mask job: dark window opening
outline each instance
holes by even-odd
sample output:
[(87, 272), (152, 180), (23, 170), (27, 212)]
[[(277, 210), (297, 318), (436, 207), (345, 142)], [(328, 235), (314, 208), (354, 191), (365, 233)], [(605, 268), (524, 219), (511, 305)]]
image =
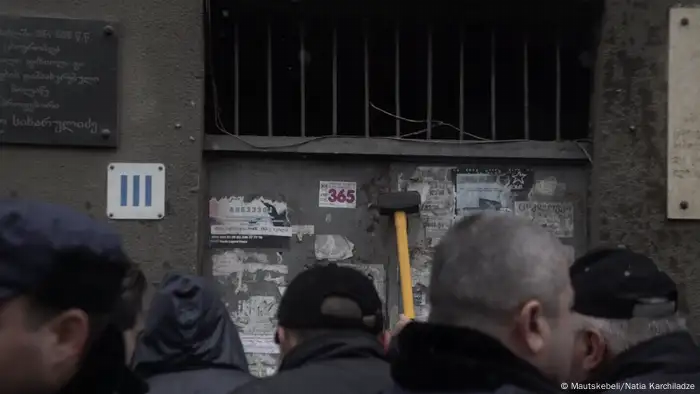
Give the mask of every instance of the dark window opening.
[(455, 14), (467, 10), (454, 9), (443, 14), (404, 11), (399, 15), (377, 12), (362, 12), (362, 7), (371, 8), (370, 3), (356, 2), (355, 12), (310, 11), (293, 5), (264, 7), (257, 3), (212, 1), (209, 12), (207, 131), (214, 134), (311, 137), (324, 136), (393, 137), (442, 140), (575, 140), (589, 136), (589, 110), (597, 13), (573, 14), (574, 19), (557, 17), (545, 20), (497, 20), (468, 18)]

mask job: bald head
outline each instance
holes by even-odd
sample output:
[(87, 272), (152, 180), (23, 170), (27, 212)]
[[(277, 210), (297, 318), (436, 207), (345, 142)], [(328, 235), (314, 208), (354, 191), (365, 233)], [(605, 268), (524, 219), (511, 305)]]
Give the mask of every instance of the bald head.
[(431, 305), (431, 321), (444, 324), (473, 326), (476, 321), (496, 322), (506, 319), (527, 301), (536, 300), (540, 302), (547, 313), (557, 313), (561, 293), (569, 286), (568, 267), (574, 256), (571, 250), (545, 229), (527, 220), (507, 214), (493, 212), (474, 215), (463, 219), (453, 226), (436, 248), (433, 261), (429, 293)]

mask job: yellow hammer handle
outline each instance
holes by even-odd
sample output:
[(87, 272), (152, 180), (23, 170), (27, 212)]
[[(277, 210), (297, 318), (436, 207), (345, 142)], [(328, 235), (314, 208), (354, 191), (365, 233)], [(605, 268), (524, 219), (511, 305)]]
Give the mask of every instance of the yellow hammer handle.
[(407, 223), (406, 213), (402, 211), (398, 211), (394, 213), (394, 221), (396, 233), (400, 280), (403, 306), (403, 312), (406, 317), (410, 319), (415, 318), (413, 293), (412, 292), (412, 284), (410, 262), (408, 242)]

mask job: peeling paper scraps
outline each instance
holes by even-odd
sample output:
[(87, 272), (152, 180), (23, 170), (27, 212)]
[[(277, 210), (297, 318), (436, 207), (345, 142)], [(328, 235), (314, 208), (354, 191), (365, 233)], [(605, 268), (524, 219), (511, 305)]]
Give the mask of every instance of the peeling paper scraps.
[(265, 353), (257, 353), (253, 354), (249, 353), (246, 355), (249, 366), (250, 374), (259, 378), (263, 378), (274, 375), (277, 369), (278, 361), (278, 356), (273, 354)]
[(313, 225), (292, 225), (292, 234), (296, 236), (297, 240), (302, 243), (304, 235), (314, 235), (315, 231), (315, 229)]
[(315, 251), (315, 256), (317, 260), (326, 260), (332, 262), (344, 260), (353, 257), (354, 244), (344, 236), (336, 234), (316, 235), (314, 247)]
[(233, 312), (233, 320), (237, 325), (242, 336), (246, 334), (252, 334), (258, 336), (265, 336), (272, 341), (277, 324), (276, 314), (279, 301), (277, 296), (260, 296), (256, 295), (239, 301), (237, 310)]
[(558, 180), (554, 177), (549, 177), (544, 179), (536, 181), (533, 187), (532, 191), (534, 195), (548, 196), (552, 196), (556, 193), (558, 185)]
[(262, 282), (268, 282), (272, 283), (276, 286), (286, 286), (286, 276), (288, 273), (288, 266), (280, 264), (270, 264), (268, 254), (247, 252), (241, 249), (234, 250), (212, 256), (213, 268), (213, 275), (216, 277), (223, 277), (228, 278), (227, 285), (233, 285), (233, 289), (236, 294), (244, 293), (248, 292), (250, 285)]
[(403, 174), (399, 174), (398, 190), (405, 191), (417, 191), (421, 197), (421, 218), (427, 239), (430, 246), (436, 246), (441, 238), (454, 221), (455, 187), (453, 180), (453, 167), (418, 167), (408, 179), (404, 178)]
[(566, 202), (546, 202), (524, 201), (515, 201), (515, 215), (529, 218), (535, 223), (549, 230), (556, 236), (560, 238), (572, 238), (574, 235), (574, 208), (572, 203)]

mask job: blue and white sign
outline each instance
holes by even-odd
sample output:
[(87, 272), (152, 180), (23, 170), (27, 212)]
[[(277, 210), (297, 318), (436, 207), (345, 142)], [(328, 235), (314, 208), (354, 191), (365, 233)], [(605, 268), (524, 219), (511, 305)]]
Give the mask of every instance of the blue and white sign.
[(163, 218), (165, 214), (165, 166), (160, 163), (109, 163), (107, 170), (107, 214), (110, 219), (123, 220), (158, 220)]

